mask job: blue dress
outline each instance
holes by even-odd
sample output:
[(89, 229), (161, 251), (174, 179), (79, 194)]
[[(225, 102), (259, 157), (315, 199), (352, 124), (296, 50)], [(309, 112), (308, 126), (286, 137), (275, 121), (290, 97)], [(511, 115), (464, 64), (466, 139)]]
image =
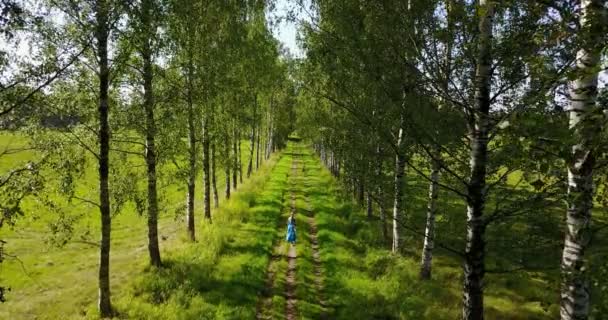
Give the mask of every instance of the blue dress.
[(286, 238), (287, 242), (294, 244), (296, 241), (296, 237), (295, 222), (290, 219), (288, 223), (287, 230)]

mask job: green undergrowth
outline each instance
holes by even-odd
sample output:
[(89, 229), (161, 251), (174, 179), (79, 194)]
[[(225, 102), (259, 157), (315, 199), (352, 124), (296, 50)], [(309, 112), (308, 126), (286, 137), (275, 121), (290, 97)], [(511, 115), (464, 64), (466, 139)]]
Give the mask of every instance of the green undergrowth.
[[(55, 182), (62, 178), (56, 173), (45, 169), (44, 174), (47, 187), (43, 193), (60, 204), (60, 210), (53, 210), (41, 204), (38, 199), (31, 197), (24, 200), (25, 216), (17, 218), (15, 227), (5, 224), (0, 230), (0, 239), (6, 241), (4, 248), (8, 255), (0, 266), (0, 284), (10, 287), (7, 297), (7, 302), (0, 304), (0, 319), (81, 319), (85, 317), (95, 317), (96, 311), (98, 258), (99, 250), (96, 244), (99, 238), (99, 214), (97, 208), (77, 200), (68, 202), (52, 188)], [(110, 260), (111, 289), (114, 302), (119, 306), (134, 275), (141, 274), (148, 262), (146, 216), (138, 214), (131, 203), (127, 203), (122, 211), (113, 215)], [(186, 192), (184, 181), (171, 178), (174, 164), (164, 163), (159, 166), (159, 192), (161, 209), (158, 226), (162, 259), (170, 264), (175, 253), (191, 246), (186, 237), (183, 207)], [(97, 181), (96, 164), (94, 159), (87, 159), (84, 175), (76, 181), (76, 194), (84, 198), (96, 199)], [(202, 173), (198, 173), (195, 203), (198, 239), (200, 244), (205, 243), (213, 245), (216, 230), (202, 223), (202, 194), (199, 183), (202, 179)], [(28, 149), (0, 157), (0, 174), (38, 158), (36, 152)], [(246, 181), (233, 195), (237, 197), (243, 190), (243, 201), (265, 182), (274, 160), (264, 163), (251, 181)], [(15, 150), (28, 148), (28, 138), (17, 133), (0, 132), (0, 151), (7, 149)], [(222, 168), (217, 175), (221, 205), (225, 202), (223, 197), (224, 173)], [(143, 159), (136, 156), (128, 156), (129, 163), (134, 163), (137, 170), (143, 170)], [(243, 168), (246, 172), (248, 143), (243, 141)], [(239, 210), (234, 203), (229, 205), (226, 210)], [(56, 241), (66, 241), (63, 246), (58, 247)], [(51, 232), (52, 228), (61, 229), (55, 233)], [(145, 179), (140, 177), (139, 183), (145, 183)]]
[(296, 187), (296, 206), (298, 229), (298, 252), (296, 282), (297, 280), (296, 295), (298, 298), (297, 306), (299, 319), (321, 319), (326, 313), (321, 304), (323, 293), (317, 288), (312, 243), (311, 220), (315, 218), (312, 206), (312, 199), (315, 195), (311, 193), (316, 188), (323, 188), (326, 186), (315, 184), (314, 180), (319, 171), (309, 169), (314, 160), (311, 156), (309, 149), (301, 146), (296, 151), (299, 159), (297, 173), (294, 178), (294, 183)]
[(292, 157), (288, 155), (279, 158), (274, 167), (262, 170), (249, 182), (239, 188), (239, 192), (214, 212), (212, 223), (205, 221), (197, 225), (197, 243), (185, 246), (180, 250), (169, 252), (165, 257), (165, 265), (162, 269), (145, 270), (134, 280), (128, 291), (115, 302), (119, 318), (146, 319), (254, 319), (259, 292), (263, 290), (267, 265), (276, 235), (276, 222), (283, 209), (283, 198)]
[(287, 301), (286, 296), (287, 285), (288, 259), (287, 257), (289, 248), (289, 244), (285, 241), (286, 223), (292, 209), (291, 195), (295, 190), (293, 165), (297, 165), (297, 160), (295, 160), (293, 149), (294, 145), (290, 143), (287, 149), (284, 153), (290, 160), (289, 168), (282, 201), (283, 207), (280, 217), (275, 225), (275, 241), (273, 251), (273, 258), (268, 267), (268, 273), (273, 273), (272, 285), (269, 293), (270, 305), (264, 305), (262, 314), (265, 318), (272, 319), (286, 319), (286, 305)]
[[(286, 288), (286, 279), (285, 275), (288, 269), (288, 262), (286, 258), (288, 248), (288, 244), (284, 240), (285, 233), (283, 222), (276, 231), (276, 237), (277, 241), (280, 241), (273, 251), (273, 255), (278, 258), (270, 263), (268, 271), (273, 273), (274, 277), (270, 293), (270, 306), (263, 310), (265, 318), (281, 320), (286, 318), (285, 314), (286, 302), (285, 294)], [(286, 221), (288, 213), (286, 213), (281, 216), (281, 222)]]
[[(321, 165), (317, 159), (310, 158), (306, 163), (307, 170), (315, 173), (307, 177), (309, 187), (308, 191), (317, 220), (320, 249), (325, 275), (325, 296), (329, 306), (331, 319), (458, 319), (461, 315), (462, 269), (459, 257), (440, 249), (435, 250), (432, 280), (419, 280), (419, 251), (422, 243), (414, 240), (416, 235), (405, 235), (403, 241), (403, 255), (394, 255), (389, 251), (387, 242), (381, 239), (380, 222), (376, 219), (368, 220), (361, 209), (344, 193), (342, 188)], [(557, 310), (555, 304), (551, 305), (548, 301), (558, 301), (554, 283), (548, 283), (546, 273), (519, 272), (486, 275), (486, 319), (555, 319)], [(454, 228), (447, 237), (457, 238), (456, 233), (465, 231)], [(421, 189), (419, 201), (423, 201), (425, 193)], [(462, 208), (456, 204), (453, 209), (457, 211)], [(410, 203), (408, 212), (416, 204)], [(458, 248), (458, 242), (451, 244)]]

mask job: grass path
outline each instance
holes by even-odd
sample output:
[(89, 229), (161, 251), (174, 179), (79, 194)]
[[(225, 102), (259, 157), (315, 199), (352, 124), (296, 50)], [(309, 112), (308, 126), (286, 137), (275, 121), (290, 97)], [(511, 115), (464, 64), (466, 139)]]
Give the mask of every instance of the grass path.
[[(318, 229), (309, 195), (312, 190), (323, 189), (323, 185), (317, 184), (316, 176), (321, 171), (315, 170), (306, 170), (306, 168), (317, 161), (311, 155), (309, 150), (298, 144), (293, 144), (284, 154), (293, 158), (287, 185), (288, 204), (282, 215), (277, 229), (275, 242), (267, 269), (265, 286), (260, 295), (256, 319), (327, 319), (327, 312), (326, 303), (323, 297), (323, 279), (324, 275), (320, 250), (320, 245), (317, 235)], [(296, 219), (298, 240), (295, 246), (288, 245), (285, 241), (285, 224), (290, 213), (294, 212)]]
[[(438, 250), (434, 260), (434, 275), (431, 281), (421, 281), (418, 276), (419, 257), (409, 253), (398, 256), (390, 253), (381, 237), (381, 223), (376, 219), (368, 220), (362, 209), (352, 203), (350, 197), (306, 146), (290, 143), (288, 147), (269, 162), (214, 212), (213, 225), (200, 219), (197, 225), (197, 243), (183, 242), (179, 236), (183, 224), (166, 219), (164, 230), (169, 239), (162, 241), (165, 267), (153, 271), (146, 267), (144, 222), (131, 223), (143, 232), (134, 232), (133, 228), (117, 229), (113, 236), (119, 250), (113, 250), (113, 293), (119, 319), (181, 320), (196, 319), (275, 319), (279, 320), (294, 319), (454, 319), (459, 316), (461, 303), (461, 267), (458, 261)], [(96, 251), (65, 248), (61, 251), (45, 253), (36, 257), (45, 275), (57, 275), (46, 287), (57, 285), (57, 291), (40, 291), (38, 285), (28, 283), (27, 290), (11, 293), (25, 298), (0, 305), (0, 319), (96, 319), (95, 296), (94, 272), (96, 265)], [(542, 320), (555, 318), (555, 305), (548, 305), (542, 301), (554, 301), (552, 286), (533, 274), (488, 275), (486, 319)], [(285, 240), (287, 217), (295, 210), (298, 238), (296, 247), (290, 247)], [(18, 240), (26, 251), (29, 234), (24, 230)], [(411, 239), (406, 242), (413, 251), (421, 246)], [(34, 273), (32, 277), (43, 278)]]
[(317, 297), (318, 303), (323, 309), (320, 319), (326, 319), (327, 317), (325, 310), (326, 306), (326, 302), (323, 296), (323, 269), (320, 255), (318, 238), (317, 235), (318, 229), (313, 210), (308, 197), (307, 197), (306, 201), (308, 209), (310, 215), (307, 220), (308, 225), (309, 224), (313, 262), (314, 266), (314, 280), (316, 287), (318, 298)]
[[(297, 254), (296, 245), (288, 245), (288, 250), (287, 257), (288, 265), (286, 277), (286, 289), (285, 293), (287, 301), (286, 304), (286, 320), (295, 320), (297, 316), (296, 278)], [(290, 192), (290, 212), (296, 217), (297, 210), (296, 209), (296, 188), (294, 180), (298, 172), (298, 160), (294, 157), (292, 164), (292, 175), (291, 180), (292, 184)]]
[(256, 313), (256, 319), (296, 319), (297, 314), (296, 301), (296, 267), (297, 251), (295, 246), (291, 246), (286, 243), (284, 238), (285, 222), (290, 213), (296, 213), (296, 183), (294, 179), (298, 172), (298, 162), (294, 152), (286, 152), (287, 156), (291, 157), (291, 167), (286, 190), (284, 191), (289, 193), (287, 201), (289, 201), (288, 210), (284, 210), (276, 226), (276, 235), (275, 242), (266, 272), (266, 279), (265, 286), (258, 298), (258, 305)]

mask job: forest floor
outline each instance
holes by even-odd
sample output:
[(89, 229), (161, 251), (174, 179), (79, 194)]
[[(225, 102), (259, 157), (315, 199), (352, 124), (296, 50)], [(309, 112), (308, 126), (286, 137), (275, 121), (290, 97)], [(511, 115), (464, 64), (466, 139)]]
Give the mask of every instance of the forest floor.
[[(420, 238), (404, 234), (404, 252), (400, 255), (391, 254), (381, 232), (381, 222), (377, 219), (368, 220), (364, 213), (304, 144), (291, 144), (269, 161), (227, 201), (213, 212), (213, 224), (201, 219), (197, 222), (197, 243), (190, 243), (179, 237), (183, 223), (167, 218), (160, 224), (167, 237), (162, 243), (164, 267), (159, 269), (146, 268), (145, 222), (142, 217), (127, 222), (140, 225), (139, 229), (117, 230), (112, 261), (114, 305), (119, 319), (418, 319), (455, 319), (460, 317), (462, 268), (458, 258), (438, 248), (435, 253), (432, 280), (422, 281), (418, 277)], [(20, 264), (7, 260), (3, 266), (2, 281), (17, 279), (23, 283), (14, 287), (7, 303), (0, 305), (0, 319), (95, 319), (96, 250), (75, 244), (61, 250), (51, 250), (46, 254), (28, 258), (26, 244), (35, 249), (35, 243), (25, 235), (13, 239), (8, 244), (24, 244), (20, 248), (28, 274), (21, 271)], [(487, 274), (486, 289), (486, 319), (555, 319), (557, 314), (557, 270)], [(440, 206), (453, 208), (454, 214), (439, 216), (439, 224), (453, 229), (442, 235), (445, 242), (462, 233), (454, 222), (441, 220), (456, 217), (461, 207), (451, 199), (444, 199)], [(291, 210), (296, 212), (298, 243), (291, 249), (285, 241), (286, 222)], [(408, 205), (423, 207), (423, 200), (413, 199)], [(407, 187), (417, 191), (413, 178)], [(517, 228), (505, 233), (517, 237)], [(425, 198), (425, 190), (421, 188), (420, 199)], [(530, 256), (538, 262), (545, 258)]]

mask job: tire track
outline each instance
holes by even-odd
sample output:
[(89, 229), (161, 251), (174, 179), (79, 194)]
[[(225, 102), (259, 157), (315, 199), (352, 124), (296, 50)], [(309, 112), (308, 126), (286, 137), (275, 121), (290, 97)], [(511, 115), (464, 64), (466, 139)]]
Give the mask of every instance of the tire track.
[[(327, 304), (324, 296), (323, 269), (319, 250), (320, 246), (317, 238), (318, 229), (315, 217), (315, 213), (311, 204), (309, 195), (305, 193), (305, 200), (308, 216), (307, 222), (309, 225), (309, 233), (311, 245), (315, 288), (317, 293), (317, 300), (323, 311), (320, 315), (320, 319), (328, 319), (327, 310)], [(306, 178), (307, 172), (304, 164), (303, 163), (303, 169), (304, 175)]]
[[(286, 259), (288, 264), (285, 277), (285, 290), (284, 295), (286, 299), (285, 312), (285, 318), (289, 320), (295, 320), (297, 315), (296, 300), (296, 262), (297, 256), (296, 247), (286, 244), (283, 233), (284, 227), (284, 216), (283, 214), (277, 223), (277, 228), (279, 236), (274, 244), (272, 254), (267, 268), (265, 285), (263, 290), (260, 294), (256, 310), (256, 319), (260, 320), (273, 319), (277, 318), (273, 314), (273, 297), (277, 291), (276, 284), (277, 270), (284, 256), (287, 249)], [(298, 162), (296, 156), (295, 150), (294, 150), (292, 162), (289, 188), (290, 198), (290, 213), (296, 213), (296, 183), (293, 178), (297, 173)]]
[[(310, 204), (307, 205), (311, 214), (307, 220), (310, 227), (310, 237), (314, 270), (314, 281), (317, 293), (319, 307), (320, 305), (325, 312), (326, 308), (326, 302), (323, 295), (324, 288), (323, 279), (323, 273), (321, 260), (319, 250), (319, 245), (317, 235), (317, 225), (314, 216), (314, 212), (312, 212)], [(321, 319), (325, 319), (328, 317), (324, 311), (321, 315)]]
[[(286, 320), (295, 320), (297, 313), (296, 282), (296, 267), (297, 253), (295, 245), (288, 245), (288, 252), (287, 256), (288, 262), (288, 267), (286, 277), (286, 290), (285, 295), (287, 300), (286, 303)], [(291, 213), (296, 217), (296, 193), (295, 193), (297, 181), (294, 179), (298, 172), (297, 168), (299, 163), (296, 159), (296, 154), (295, 152), (292, 167), (292, 184), (290, 194), (291, 192)]]

